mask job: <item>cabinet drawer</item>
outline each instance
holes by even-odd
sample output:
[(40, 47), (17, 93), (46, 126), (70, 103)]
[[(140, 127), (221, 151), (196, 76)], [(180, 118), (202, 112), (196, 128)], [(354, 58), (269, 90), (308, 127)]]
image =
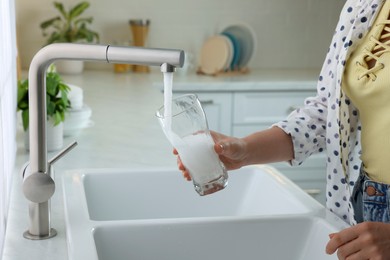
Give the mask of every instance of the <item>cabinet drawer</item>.
[(286, 117), (292, 111), (298, 107), (303, 106), (305, 98), (315, 95), (315, 92), (306, 91), (300, 92), (289, 91), (287, 92), (265, 92), (261, 93), (257, 92), (237, 93), (234, 94), (233, 122), (236, 124), (240, 124), (255, 123), (267, 121), (275, 122)]
[[(207, 118), (209, 129), (215, 131), (220, 132), (226, 135), (231, 135), (232, 117), (232, 93), (208, 93), (204, 92), (202, 93), (195, 93), (200, 101), (205, 112)], [(183, 95), (188, 93), (182, 92), (174, 92), (174, 96)]]
[(294, 181), (311, 180), (317, 180), (321, 181), (326, 182), (326, 156), (323, 152), (318, 154), (315, 154), (305, 160), (302, 165), (298, 166), (292, 166), (287, 162), (282, 162), (270, 164), (273, 166), (278, 169), (278, 170), (289, 178)]
[(303, 190), (323, 205), (327, 204), (326, 203), (326, 182), (315, 181), (311, 181), (310, 180), (306, 181), (296, 181), (295, 183)]
[(291, 167), (287, 162), (270, 164), (283, 174), (290, 179), (302, 189), (322, 204), (325, 205), (326, 199), (326, 158), (325, 154), (316, 154), (307, 159), (301, 166)]

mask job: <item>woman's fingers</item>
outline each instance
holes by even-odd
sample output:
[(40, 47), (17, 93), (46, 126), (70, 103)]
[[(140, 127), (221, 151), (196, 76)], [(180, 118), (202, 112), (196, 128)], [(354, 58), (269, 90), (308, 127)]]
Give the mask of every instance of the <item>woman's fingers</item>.
[[(192, 179), (189, 173), (186, 169), (180, 158), (180, 156), (177, 156), (177, 162), (178, 168), (181, 172), (182, 171), (183, 176), (187, 181), (191, 181)], [(176, 150), (176, 155), (178, 155), (176, 149), (174, 149), (174, 155)]]

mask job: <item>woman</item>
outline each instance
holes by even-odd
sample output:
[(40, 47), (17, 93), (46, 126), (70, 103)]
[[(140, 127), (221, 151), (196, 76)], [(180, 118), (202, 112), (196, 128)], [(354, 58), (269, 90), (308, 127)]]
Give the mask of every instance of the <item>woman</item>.
[[(328, 255), (337, 252), (339, 259), (390, 259), (390, 226), (389, 222), (390, 170), (390, 18), (390, 0), (348, 0), (343, 9), (317, 84), (317, 96), (306, 99), (304, 107), (295, 111), (285, 120), (276, 124), (270, 129), (252, 134), (244, 138), (235, 138), (216, 133), (212, 133), (216, 143), (215, 150), (229, 171), (250, 164), (267, 163), (279, 161), (288, 161), (293, 165), (299, 165), (312, 154), (323, 151), (327, 152), (327, 208), (353, 226), (330, 236), (330, 240), (326, 248)], [(179, 158), (178, 163), (186, 178), (190, 178)]]

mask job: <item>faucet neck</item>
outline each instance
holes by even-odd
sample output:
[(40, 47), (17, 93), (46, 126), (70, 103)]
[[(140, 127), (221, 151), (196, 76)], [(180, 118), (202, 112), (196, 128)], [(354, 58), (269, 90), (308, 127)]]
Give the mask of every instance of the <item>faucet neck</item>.
[[(30, 227), (28, 232), (24, 236), (31, 239), (39, 239), (48, 238), (55, 235), (55, 231), (50, 228), (50, 221), (49, 200), (54, 190), (54, 182), (50, 177), (47, 155), (46, 124), (47, 119), (46, 106), (46, 70), (53, 61), (61, 59), (76, 60), (85, 60), (100, 61), (112, 63), (129, 63), (161, 66), (166, 63), (172, 66), (177, 66), (182, 67), (184, 62), (184, 52), (180, 50), (175, 50), (153, 49), (129, 47), (117, 47), (101, 45), (73, 44), (67, 43), (51, 44), (43, 48), (34, 56), (29, 69), (29, 117), (30, 151), (30, 181), (25, 181), (23, 184), (26, 198), (30, 200)], [(42, 195), (42, 186), (49, 186), (49, 190)], [(40, 187), (40, 183), (44, 183)]]
[(80, 60), (99, 61), (111, 63), (127, 63), (144, 65), (159, 66), (163, 64), (170, 68), (174, 66), (182, 67), (184, 62), (184, 51), (180, 50), (160, 49), (156, 49), (136, 47), (124, 47), (105, 45), (77, 44), (69, 43), (56, 43), (44, 47), (34, 56), (29, 69), (29, 104), (30, 158), (30, 168), (32, 172), (41, 172), (46, 173), (48, 168), (47, 163), (46, 123), (46, 70), (50, 64), (56, 60), (64, 59), (71, 60)]
[(29, 124), (30, 146), (30, 166), (31, 172), (40, 172), (47, 173), (47, 152), (46, 129), (46, 122), (47, 118), (46, 111), (46, 71), (49, 65), (56, 60), (60, 59), (79, 60), (97, 60), (106, 61), (106, 54), (107, 46), (99, 45), (73, 44), (60, 43), (46, 46), (39, 51), (34, 57), (30, 65), (29, 72)]

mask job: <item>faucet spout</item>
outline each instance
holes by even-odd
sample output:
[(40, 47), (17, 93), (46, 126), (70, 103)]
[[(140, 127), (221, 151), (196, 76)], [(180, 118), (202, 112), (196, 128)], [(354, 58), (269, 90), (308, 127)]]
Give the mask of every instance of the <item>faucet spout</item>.
[[(173, 72), (175, 67), (182, 67), (184, 62), (184, 51), (180, 50), (166, 49), (159, 49), (135, 47), (125, 47), (106, 45), (76, 44), (68, 43), (55, 43), (47, 46), (43, 48), (34, 56), (29, 69), (29, 117), (30, 153), (30, 173), (40, 173), (35, 176), (41, 176), (41, 174), (49, 174), (47, 155), (46, 126), (46, 71), (49, 65), (56, 60), (76, 60), (97, 61), (111, 63), (126, 63), (130, 64), (166, 67), (169, 71)], [(30, 201), (30, 219), (29, 238), (34, 237), (38, 238), (50, 236), (50, 222), (49, 209), (47, 206), (41, 207), (45, 202)], [(25, 182), (25, 185), (30, 185), (35, 182)]]

